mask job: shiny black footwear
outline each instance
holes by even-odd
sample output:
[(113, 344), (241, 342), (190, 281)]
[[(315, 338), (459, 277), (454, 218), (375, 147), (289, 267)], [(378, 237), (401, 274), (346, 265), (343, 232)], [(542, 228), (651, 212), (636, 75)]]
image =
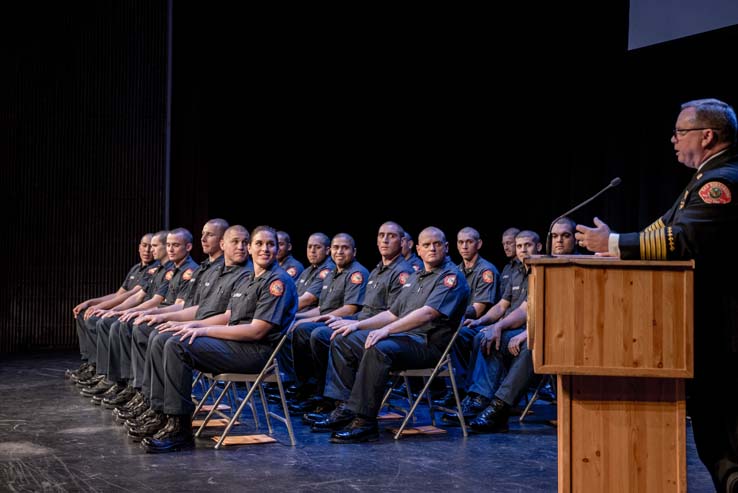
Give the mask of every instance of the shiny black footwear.
[(120, 407), (124, 407), (128, 402), (134, 398), (137, 394), (136, 390), (132, 386), (128, 385), (114, 395), (113, 397), (103, 398), (102, 401), (103, 406), (108, 409), (116, 409)]
[(321, 402), (314, 407), (313, 411), (303, 414), (302, 419), (303, 424), (312, 425), (316, 422), (326, 419), (330, 413), (336, 408), (336, 402), (332, 400), (323, 398)]
[[(461, 409), (464, 419), (467, 420), (473, 418), (485, 409), (490, 404), (490, 399), (475, 393), (469, 393), (463, 400), (461, 403)], [(441, 416), (443, 421), (449, 423), (460, 423), (456, 413), (445, 413)], [(455, 407), (455, 404), (449, 408)]]
[(333, 443), (358, 443), (370, 441), (375, 441), (379, 439), (379, 434), (377, 420), (369, 418), (357, 416), (344, 429), (334, 432), (329, 440)]
[(167, 421), (166, 426), (160, 430), (157, 434), (152, 437), (147, 437), (142, 440), (141, 445), (147, 453), (164, 453), (177, 451), (194, 447), (194, 441), (191, 424), (191, 416), (187, 415), (169, 415)]
[[(446, 393), (438, 399), (434, 400), (433, 403), (434, 405), (453, 409), (456, 405), (456, 400), (452, 389), (447, 389)], [(463, 401), (466, 395), (466, 394), (459, 389), (459, 398)]]
[(311, 427), (311, 431), (316, 432), (323, 432), (339, 430), (349, 424), (355, 417), (355, 413), (346, 408), (344, 403), (340, 403), (325, 419), (314, 422)]
[(109, 398), (113, 398), (120, 392), (125, 389), (125, 385), (119, 384), (116, 383), (108, 389), (108, 390), (101, 394), (97, 394), (92, 396), (91, 402), (95, 405), (101, 405), (102, 401)]
[(166, 415), (160, 412), (155, 412), (155, 415), (143, 422), (137, 427), (129, 428), (128, 433), (128, 437), (132, 439), (135, 443), (147, 437), (151, 437), (164, 428), (167, 423)]
[(86, 397), (91, 397), (94, 395), (98, 395), (102, 394), (106, 392), (115, 385), (113, 382), (108, 381), (103, 378), (98, 383), (93, 386), (84, 388), (80, 392), (80, 394)]
[(504, 433), (509, 431), (508, 421), (511, 409), (509, 405), (499, 399), (494, 398), (489, 406), (482, 411), (476, 418), (469, 423), (469, 427), (476, 432), (483, 433)]

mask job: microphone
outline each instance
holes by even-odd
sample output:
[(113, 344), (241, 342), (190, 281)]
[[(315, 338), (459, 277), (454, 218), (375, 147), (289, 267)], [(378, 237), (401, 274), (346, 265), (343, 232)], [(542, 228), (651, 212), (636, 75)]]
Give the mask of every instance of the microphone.
[(583, 207), (598, 197), (606, 191), (619, 185), (623, 181), (618, 177), (614, 177), (608, 185), (591, 197), (553, 220), (548, 230), (546, 241), (546, 255), (551, 257), (551, 239), (552, 229), (556, 222)]

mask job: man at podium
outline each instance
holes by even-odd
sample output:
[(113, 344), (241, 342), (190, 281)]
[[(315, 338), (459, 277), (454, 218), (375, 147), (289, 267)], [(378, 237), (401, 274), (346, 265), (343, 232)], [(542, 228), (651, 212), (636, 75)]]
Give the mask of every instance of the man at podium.
[(576, 240), (580, 246), (599, 254), (619, 257), (623, 259), (664, 260), (695, 259), (695, 333), (694, 348), (695, 364), (694, 379), (688, 383), (687, 409), (692, 419), (694, 438), (700, 458), (709, 471), (718, 491), (738, 491), (738, 282), (738, 263), (727, 254), (736, 244), (738, 225), (738, 192), (738, 153), (736, 147), (737, 118), (732, 107), (717, 99), (701, 99), (682, 104), (671, 139), (679, 162), (697, 171), (673, 205), (666, 213), (641, 232), (617, 234), (596, 217), (594, 227), (577, 226)]

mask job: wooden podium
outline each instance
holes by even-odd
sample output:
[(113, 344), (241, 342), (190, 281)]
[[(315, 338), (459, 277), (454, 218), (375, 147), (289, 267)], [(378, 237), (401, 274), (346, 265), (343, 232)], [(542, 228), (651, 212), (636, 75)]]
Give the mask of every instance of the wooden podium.
[(693, 261), (626, 261), (588, 256), (530, 257), (528, 333), (536, 373), (558, 374), (558, 492), (686, 492), (686, 411), (683, 379), (693, 377)]

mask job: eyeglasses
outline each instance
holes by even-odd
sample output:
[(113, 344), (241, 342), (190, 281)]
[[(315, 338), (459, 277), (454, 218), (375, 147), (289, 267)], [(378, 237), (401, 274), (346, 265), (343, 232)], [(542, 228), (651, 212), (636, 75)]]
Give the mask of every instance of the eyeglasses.
[(713, 130), (713, 128), (709, 127), (700, 127), (698, 128), (692, 128), (686, 129), (674, 128), (672, 132), (672, 136), (675, 138), (683, 137), (684, 136), (689, 132), (693, 131), (710, 129)]

